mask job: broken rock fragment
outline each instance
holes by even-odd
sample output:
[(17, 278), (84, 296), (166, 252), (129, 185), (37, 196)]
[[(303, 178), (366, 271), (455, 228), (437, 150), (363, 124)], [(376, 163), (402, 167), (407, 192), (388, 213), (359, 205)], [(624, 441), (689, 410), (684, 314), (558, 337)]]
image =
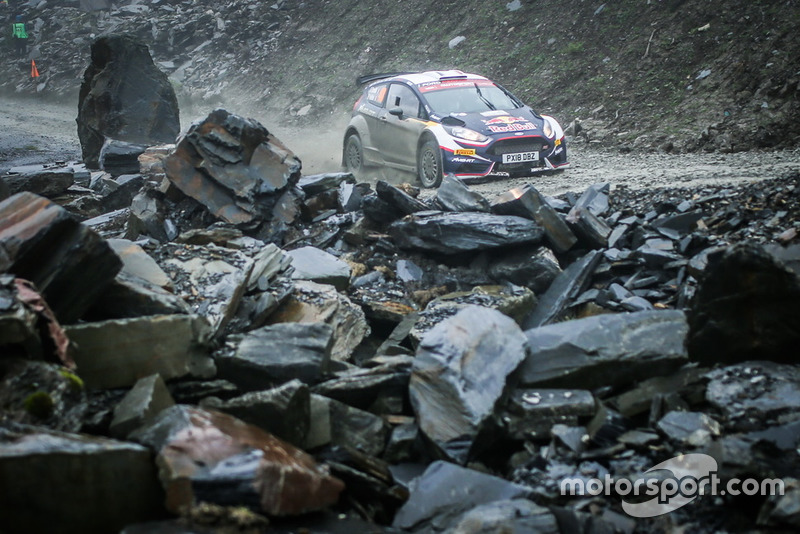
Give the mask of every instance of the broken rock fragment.
[(70, 342), (52, 311), (44, 299), (28, 281), (8, 275), (0, 275), (0, 352), (5, 357), (21, 357), (31, 359), (42, 359), (61, 363), (70, 369), (74, 369), (75, 364), (69, 352)]
[(47, 362), (4, 358), (0, 362), (0, 411), (3, 421), (0, 426), (10, 422), (16, 422), (69, 432), (76, 432), (81, 429), (87, 410), (87, 401), (86, 390), (82, 381), (75, 374), (56, 364)]
[(314, 392), (345, 403), (351, 406), (379, 413), (375, 408), (390, 403), (396, 404), (402, 407), (406, 400), (410, 370), (413, 360), (410, 356), (394, 356), (382, 358), (381, 363), (373, 367), (355, 368), (338, 373), (337, 376), (319, 384), (314, 388)]
[(227, 400), (211, 397), (204, 400), (201, 406), (226, 413), (269, 432), (281, 439), (298, 446), (303, 446), (308, 433), (310, 422), (310, 394), (308, 386), (299, 380), (294, 379), (278, 387), (261, 391), (250, 392)]
[(333, 341), (333, 330), (328, 324), (319, 323), (280, 323), (265, 326), (228, 341), (235, 346), (231, 353), (224, 351), (215, 356), (220, 377), (230, 380), (243, 390), (252, 391), (263, 390), (272, 385), (280, 384), (296, 378), (307, 384), (316, 383), (328, 371)]
[(449, 293), (436, 298), (428, 303), (424, 311), (418, 313), (418, 318), (409, 334), (411, 340), (416, 347), (426, 332), (446, 318), (454, 316), (464, 308), (475, 305), (496, 310), (518, 322), (524, 318), (536, 304), (536, 299), (532, 291), (525, 287), (509, 285), (500, 285), (474, 286), (471, 291)]
[(158, 373), (139, 380), (114, 409), (114, 416), (110, 426), (110, 431), (113, 436), (123, 440), (128, 434), (154, 419), (160, 411), (175, 404), (169, 391), (164, 381)]
[(216, 109), (205, 119), (192, 125), (165, 161), (166, 176), (180, 191), (204, 205), (213, 216), (225, 222), (252, 227), (273, 218), (273, 210), (281, 208), (283, 194), (289, 191), (299, 181), (301, 164), (297, 157), (257, 121), (232, 114), (223, 109)]
[(213, 375), (213, 366), (207, 355), (206, 343), (209, 337), (208, 323), (202, 318), (195, 315), (164, 315), (102, 321), (69, 326), (66, 330), (67, 335), (77, 346), (75, 357), (79, 375), (90, 387), (102, 389), (133, 386), (139, 379), (157, 373), (167, 380), (192, 373), (199, 376)]
[(458, 519), (450, 532), (454, 534), (469, 534), (481, 532), (516, 533), (559, 534), (561, 531), (554, 515), (545, 507), (538, 505), (526, 498), (502, 500), (480, 505), (467, 512)]
[(457, 521), (461, 515), (481, 505), (507, 500), (527, 497), (530, 491), (523, 486), (509, 482), (500, 478), (443, 461), (436, 461), (431, 464), (414, 484), (409, 498), (394, 518), (393, 527), (412, 532), (429, 532), (446, 529)]
[[(327, 408), (327, 419), (324, 413), (320, 419), (311, 422), (315, 427), (321, 423), (330, 425), (329, 432), (331, 445), (352, 447), (372, 456), (379, 456), (383, 451), (387, 443), (389, 432), (389, 426), (383, 418), (374, 414), (322, 396), (314, 395), (315, 401), (321, 405)], [(324, 434), (326, 429), (315, 428), (315, 432)]]
[(545, 294), (541, 296), (536, 307), (525, 319), (522, 324), (524, 329), (530, 329), (549, 324), (560, 318), (578, 295), (588, 286), (595, 269), (603, 257), (598, 251), (591, 251), (568, 267), (553, 280)]
[(576, 206), (569, 213), (566, 220), (569, 224), (582, 243), (590, 248), (597, 249), (607, 248), (608, 243), (608, 239), (611, 233), (611, 228), (598, 216), (593, 213), (590, 209)]
[(543, 295), (562, 271), (557, 260), (551, 251), (545, 247), (536, 247), (538, 248), (515, 250), (492, 260), (489, 266), (489, 273), (491, 277), (499, 282), (510, 282), (517, 285), (528, 287), (537, 295)]
[(800, 371), (795, 366), (767, 361), (752, 361), (715, 369), (706, 375), (710, 380), (706, 389), (706, 400), (723, 414), (723, 422), (734, 428), (760, 428), (772, 421), (800, 419)]
[(551, 428), (557, 424), (576, 426), (580, 418), (586, 418), (594, 416), (596, 411), (596, 402), (591, 392), (584, 390), (554, 389), (515, 389), (509, 397), (503, 417), (508, 434), (512, 439), (523, 440), (533, 440), (549, 438)]
[(492, 209), (490, 203), (480, 194), (469, 189), (467, 185), (453, 175), (448, 174), (444, 177), (440, 186), (437, 190), (435, 199), (438, 204), (447, 211), (462, 212), (466, 211), (481, 212), (488, 212)]
[(81, 224), (63, 208), (42, 197), (23, 191), (0, 203), (0, 272), (8, 272), (34, 283), (60, 321), (66, 323), (77, 321), (102, 293), (121, 268), (122, 263), (103, 239), (92, 230)]
[(446, 456), (459, 463), (466, 463), (479, 435), (493, 414), (496, 404), (505, 391), (509, 376), (525, 358), (526, 339), (521, 330), (513, 320), (498, 311), (476, 306), (468, 306), (454, 316), (439, 323), (425, 335), (417, 351), (413, 366), (409, 387), (411, 402), (418, 417), (421, 430)]
[(449, 213), (433, 212), (421, 212), (390, 224), (388, 231), (400, 248), (413, 249), (443, 254), (453, 254), (461, 252), (473, 252), (506, 246), (539, 243), (543, 236), (543, 228), (533, 221), (521, 217), (472, 212)]
[(376, 191), (379, 198), (391, 206), (393, 210), (401, 213), (405, 216), (416, 212), (430, 210), (429, 206), (401, 189), (397, 187), (393, 186), (382, 180), (379, 180), (376, 185)]
[(345, 485), (329, 474), (327, 467), (319, 465), (305, 452), (256, 427), (225, 414), (184, 405), (177, 405), (162, 412), (151, 424), (130, 437), (156, 451), (160, 478), (166, 493), (166, 507), (175, 514), (194, 501), (204, 501), (224, 505), (248, 505), (268, 514), (277, 516), (294, 515), (323, 509), (336, 502)]
[[(58, 531), (67, 533), (104, 532), (119, 532), (125, 525), (160, 518), (164, 513), (155, 465), (150, 451), (139, 445), (91, 436), (54, 431), (32, 426), (11, 424), (0, 428), (0, 492), (3, 496), (2, 511), (3, 529), (9, 532), (50, 533), (57, 527)], [(91, 503), (92, 511), (86, 509), (86, 503)]]
[(572, 248), (578, 240), (567, 224), (555, 210), (550, 206), (542, 195), (533, 186), (527, 185), (522, 187), (513, 189), (497, 197), (492, 203), (491, 208), (494, 213), (500, 214), (521, 216), (536, 221), (543, 228), (547, 241), (556, 252), (563, 253)]
[(346, 290), (350, 280), (350, 268), (348, 264), (329, 253), (315, 247), (307, 246), (289, 251), (288, 255), (292, 260), (293, 273), (292, 278), (300, 280), (310, 280), (322, 284), (331, 284), (341, 291)]
[(718, 436), (720, 433), (720, 424), (705, 414), (699, 412), (671, 411), (658, 421), (657, 428), (669, 438), (682, 444), (688, 445), (699, 446), (707, 444), (712, 436)]
[(54, 198), (65, 193), (74, 182), (75, 171), (72, 167), (66, 166), (55, 167), (39, 166), (31, 166), (12, 169), (1, 180), (7, 185), (10, 195), (25, 191), (49, 198)]
[(349, 360), (353, 351), (370, 332), (363, 310), (344, 295), (338, 292), (334, 286), (307, 281), (299, 281), (295, 284), (294, 293), (268, 318), (271, 324), (296, 322), (301, 323), (324, 323), (332, 326), (334, 343), (331, 352), (331, 359), (341, 361)]
[(254, 260), (243, 252), (210, 244), (206, 246), (180, 245), (169, 243), (161, 246), (155, 253), (160, 266), (169, 275), (176, 292), (188, 303), (193, 313), (206, 317), (215, 335), (219, 335), (235, 314), (240, 301), (246, 290), (254, 267)]
[(110, 139), (106, 139), (100, 151), (99, 160), (99, 168), (107, 172), (113, 177), (117, 177), (126, 174), (138, 173), (140, 169), (138, 158), (145, 152), (148, 146), (141, 144), (136, 144), (108, 138)]

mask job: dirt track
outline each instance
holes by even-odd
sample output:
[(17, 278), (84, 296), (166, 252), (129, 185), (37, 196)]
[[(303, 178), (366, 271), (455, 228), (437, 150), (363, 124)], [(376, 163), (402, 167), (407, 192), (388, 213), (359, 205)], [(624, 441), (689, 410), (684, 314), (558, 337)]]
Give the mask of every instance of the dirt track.
[[(750, 152), (731, 154), (624, 154), (609, 152), (583, 144), (570, 145), (571, 167), (562, 173), (523, 179), (510, 179), (471, 185), (473, 189), (489, 197), (527, 183), (532, 183), (545, 194), (554, 195), (568, 191), (581, 191), (592, 183), (603, 182), (635, 188), (700, 186), (704, 184), (734, 184), (800, 173), (800, 149), (771, 152)], [(15, 166), (81, 159), (75, 120), (77, 108), (32, 100), (12, 101), (4, 99), (0, 104), (0, 174)], [(303, 132), (285, 131), (266, 125), (297, 153), (304, 163), (304, 175), (339, 171), (340, 133), (334, 127), (323, 133), (318, 128), (307, 136), (314, 142), (303, 142)], [(392, 181), (412, 181), (413, 175), (391, 177)]]

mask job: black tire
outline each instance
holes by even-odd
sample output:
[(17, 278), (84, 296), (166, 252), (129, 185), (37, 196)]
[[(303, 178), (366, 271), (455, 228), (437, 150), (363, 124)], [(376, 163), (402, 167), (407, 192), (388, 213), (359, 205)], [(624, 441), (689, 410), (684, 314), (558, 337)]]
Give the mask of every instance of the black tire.
[(422, 143), (419, 148), (417, 155), (417, 170), (418, 178), (422, 186), (426, 188), (437, 188), (441, 183), (443, 175), (441, 150), (437, 142), (428, 136)]
[(364, 168), (364, 157), (362, 145), (358, 134), (352, 133), (345, 139), (343, 154), (343, 161), (346, 171), (352, 173), (354, 176), (359, 177), (363, 174)]

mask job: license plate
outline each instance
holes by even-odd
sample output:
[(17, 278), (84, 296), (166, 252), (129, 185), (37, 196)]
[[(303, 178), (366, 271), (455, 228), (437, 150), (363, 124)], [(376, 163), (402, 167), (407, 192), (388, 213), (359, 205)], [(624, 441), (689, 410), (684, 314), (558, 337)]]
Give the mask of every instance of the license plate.
[(517, 153), (503, 154), (502, 159), (502, 163), (515, 163), (535, 161), (539, 160), (539, 152), (523, 152), (521, 153)]

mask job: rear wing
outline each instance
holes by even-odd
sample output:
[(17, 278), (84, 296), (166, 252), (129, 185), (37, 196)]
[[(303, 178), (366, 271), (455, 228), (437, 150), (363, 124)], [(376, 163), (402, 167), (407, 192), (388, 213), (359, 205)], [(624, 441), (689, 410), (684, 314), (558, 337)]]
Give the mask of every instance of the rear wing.
[(362, 76), (357, 78), (356, 82), (358, 86), (375, 81), (402, 75), (412, 74), (415, 72), (390, 72), (388, 73), (379, 73)]

